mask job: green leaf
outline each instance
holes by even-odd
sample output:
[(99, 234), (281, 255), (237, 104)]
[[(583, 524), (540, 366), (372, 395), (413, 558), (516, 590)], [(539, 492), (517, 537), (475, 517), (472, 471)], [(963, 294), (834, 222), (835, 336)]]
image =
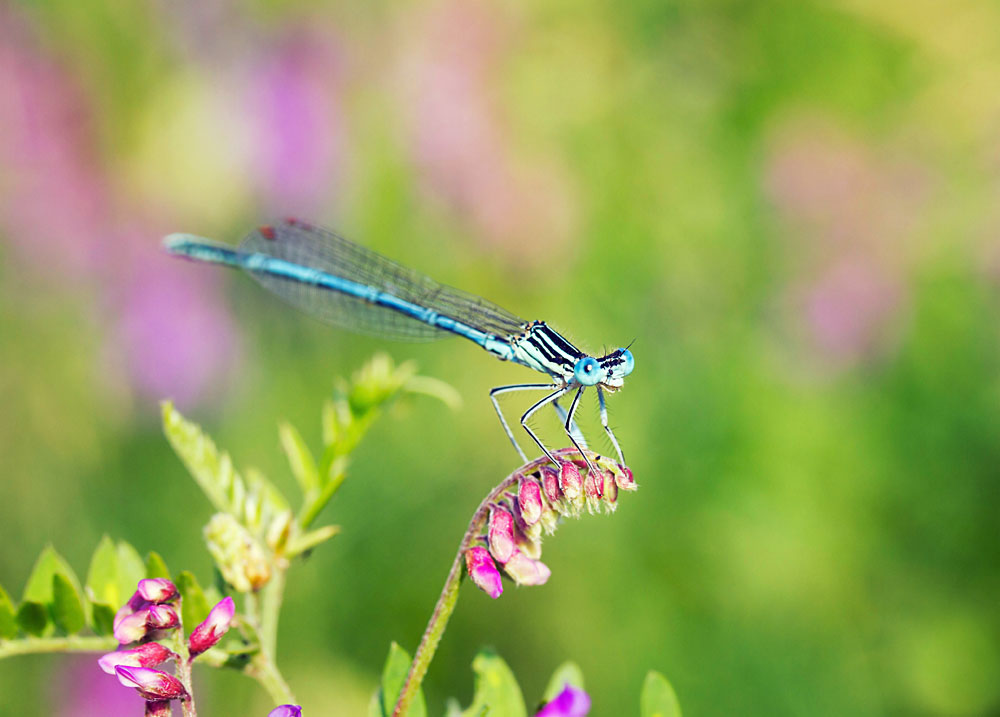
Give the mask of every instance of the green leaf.
[(183, 571), (176, 576), (175, 583), (182, 597), (182, 620), (186, 630), (190, 631), (207, 617), (210, 610), (209, 604), (203, 591), (195, 576), (189, 571)]
[(118, 583), (121, 602), (115, 606), (119, 607), (136, 591), (139, 581), (145, 577), (146, 567), (138, 551), (126, 541), (119, 541), (117, 548)]
[(286, 549), (286, 557), (291, 558), (297, 556), (313, 548), (331, 538), (340, 532), (340, 526), (333, 525), (329, 525), (309, 532), (290, 541)]
[(584, 677), (581, 669), (574, 661), (567, 661), (558, 667), (553, 674), (543, 694), (543, 702), (548, 702), (555, 698), (567, 685), (571, 685), (580, 689), (584, 689)]
[(319, 488), (319, 477), (316, 462), (298, 430), (288, 422), (280, 424), (279, 431), (280, 441), (288, 459), (291, 470), (298, 483), (303, 495), (309, 495)]
[(12, 639), (16, 636), (18, 631), (15, 608), (7, 592), (0, 585), (0, 640), (5, 639)]
[(477, 717), (481, 715), (491, 715), (497, 717), (526, 717), (526, 708), (521, 690), (511, 670), (500, 657), (489, 651), (482, 651), (474, 658), (472, 666), (476, 675), (474, 694), (472, 704), (463, 712), (464, 717)]
[(448, 407), (456, 411), (462, 407), (462, 398), (458, 390), (449, 384), (436, 378), (418, 375), (411, 378), (405, 383), (405, 390), (412, 394), (421, 394), (438, 399)]
[(236, 472), (228, 454), (217, 449), (214, 443), (197, 424), (187, 421), (173, 406), (172, 402), (166, 401), (161, 404), (164, 432), (173, 449), (209, 500), (217, 510), (239, 515), (246, 491), (242, 480)]
[(170, 572), (162, 557), (156, 551), (151, 551), (147, 556), (145, 563), (145, 578), (170, 578)]
[[(383, 670), (380, 685), (369, 706), (369, 717), (389, 717), (392, 713), (407, 676), (411, 662), (411, 656), (396, 643), (392, 642)], [(418, 690), (407, 713), (407, 717), (426, 717), (426, 706), (422, 690)]]
[(53, 576), (58, 573), (68, 576), (73, 574), (68, 564), (51, 545), (45, 548), (37, 559), (29, 578), (23, 594), (23, 600), (47, 605), (53, 601)]
[(674, 690), (668, 680), (661, 674), (654, 670), (650, 670), (645, 679), (641, 693), (640, 702), (640, 717), (681, 717), (681, 709)]
[(82, 602), (78, 589), (67, 577), (60, 573), (54, 573), (52, 580), (53, 601), (51, 609), (53, 620), (57, 628), (68, 635), (73, 635), (81, 631), (87, 623)]
[[(82, 591), (77, 577), (67, 562), (57, 552), (52, 546), (47, 546), (39, 556), (30, 575), (22, 598), (24, 602), (42, 605), (50, 612), (51, 616), (55, 617), (55, 604), (54, 581), (55, 576), (61, 576), (68, 585), (71, 593), (75, 593), (77, 603), (81, 611), (85, 609), (79, 601), (79, 596)], [(34, 619), (29, 615), (29, 622)]]
[(93, 603), (91, 606), (91, 624), (96, 634), (101, 635), (111, 635), (113, 632), (113, 623), (115, 612), (110, 606), (99, 603)]
[(16, 617), (17, 623), (24, 632), (34, 636), (41, 636), (50, 629), (49, 614), (45, 605), (37, 602), (27, 601), (23, 601), (19, 607)]
[(112, 540), (106, 534), (102, 538), (91, 559), (86, 582), (87, 593), (91, 602), (111, 607), (113, 612), (125, 602), (126, 598), (120, 594), (118, 576), (118, 552)]
[(321, 416), (323, 446), (328, 447), (333, 444), (338, 440), (340, 433), (339, 424), (335, 404), (329, 399), (324, 401)]

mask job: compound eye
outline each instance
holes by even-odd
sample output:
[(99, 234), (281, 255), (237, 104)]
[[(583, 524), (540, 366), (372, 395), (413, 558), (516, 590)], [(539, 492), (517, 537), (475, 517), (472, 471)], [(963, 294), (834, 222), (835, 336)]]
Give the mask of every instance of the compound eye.
[(600, 365), (598, 361), (592, 357), (585, 357), (578, 360), (574, 367), (574, 376), (577, 382), (585, 386), (592, 386), (600, 382), (601, 376)]
[(621, 376), (627, 376), (634, 370), (634, 357), (628, 349), (622, 348), (624, 349), (620, 349), (624, 364), (621, 370)]

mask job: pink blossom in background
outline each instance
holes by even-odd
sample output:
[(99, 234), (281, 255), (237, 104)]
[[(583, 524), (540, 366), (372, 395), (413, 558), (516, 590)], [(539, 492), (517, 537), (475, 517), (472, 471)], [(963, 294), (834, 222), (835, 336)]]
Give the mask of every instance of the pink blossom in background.
[(255, 147), (256, 184), (271, 213), (313, 216), (330, 203), (336, 192), (336, 180), (342, 159), (344, 142), (344, 124), (341, 111), (341, 61), (332, 32), (301, 28), (288, 31), (269, 49), (261, 54), (264, 58), (250, 69), (247, 113), (255, 119), (256, 138)]
[(18, 257), (40, 272), (58, 272), (60, 282), (70, 278), (84, 281), (96, 267), (106, 208), (106, 180), (99, 170), (99, 160), (93, 146), (92, 115), (81, 88), (57, 63), (33, 45), (29, 29), (10, 12), (0, 11), (0, 185), (0, 233), (7, 238)]
[(876, 352), (886, 340), (885, 329), (891, 325), (904, 295), (900, 280), (871, 261), (853, 261), (846, 259), (837, 263), (824, 267), (821, 274), (800, 288), (795, 302), (801, 308), (815, 348), (831, 360), (851, 362)]
[(103, 373), (108, 383), (117, 387), (124, 376), (133, 390), (152, 402), (171, 395), (187, 405), (216, 395), (239, 358), (239, 338), (218, 289), (221, 274), (202, 271), (167, 257), (159, 248), (160, 237), (173, 227), (166, 221), (158, 227), (141, 217), (143, 210), (116, 201), (98, 149), (95, 125), (101, 118), (74, 80), (71, 71), (31, 43), (31, 33), (9, 13), (0, 11), (0, 124), (0, 236), (13, 247), (12, 259), (33, 268), (34, 280), (72, 293), (85, 287), (98, 296), (98, 329), (105, 340), (105, 364), (117, 369)]
[(181, 261), (160, 251), (158, 242), (149, 240), (163, 233), (151, 230), (126, 234), (132, 246), (126, 258), (127, 269), (118, 278), (111, 291), (113, 363), (120, 362), (134, 389), (151, 401), (169, 397), (183, 407), (216, 398), (227, 386), (227, 379), (240, 364), (241, 346), (239, 335), (225, 306), (219, 286), (219, 273), (213, 269)]
[(107, 717), (111, 715), (142, 715), (145, 701), (133, 690), (122, 689), (118, 681), (102, 672), (94, 655), (66, 657), (57, 661), (54, 668), (56, 675), (49, 683), (60, 687), (50, 691), (50, 708), (44, 712), (56, 717)]
[(808, 120), (789, 123), (776, 133), (765, 169), (764, 185), (785, 226), (786, 248), (792, 275), (784, 289), (784, 299), (808, 349), (820, 363), (845, 368), (891, 350), (908, 306), (907, 272), (915, 231), (929, 195), (929, 175), (919, 164), (894, 158), (888, 150), (870, 147), (822, 121)]
[(445, 0), (417, 19), (407, 34), (416, 39), (399, 60), (402, 68), (402, 101), (413, 142), (412, 153), (426, 190), (462, 214), (485, 239), (525, 258), (540, 261), (565, 246), (573, 230), (575, 211), (564, 170), (554, 162), (535, 157), (519, 161), (514, 155), (511, 133), (504, 126), (493, 88), (504, 54), (508, 52), (501, 29), (505, 23), (497, 4)]

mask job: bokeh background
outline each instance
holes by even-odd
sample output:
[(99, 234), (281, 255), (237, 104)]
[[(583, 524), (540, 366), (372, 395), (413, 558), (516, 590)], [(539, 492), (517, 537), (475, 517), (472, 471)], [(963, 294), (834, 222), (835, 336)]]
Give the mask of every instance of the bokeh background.
[[(609, 407), (642, 490), (623, 497), (617, 515), (570, 522), (545, 545), (553, 576), (544, 588), (509, 590), (496, 602), (467, 586), (425, 686), (433, 715), (449, 695), (468, 701), (474, 651), (490, 644), (510, 663), (532, 703), (555, 666), (569, 657), (582, 664), (598, 715), (632, 714), (648, 667), (669, 676), (688, 715), (1000, 715), (998, 282), (1000, 278), (1000, 7), (991, 2), (727, 0), (314, 2), (4, 0), (0, 16), (0, 581), (18, 595), (39, 550), (51, 541), (80, 572), (105, 531), (211, 579), (199, 532), (211, 511), (159, 433), (157, 403), (170, 396), (243, 464), (293, 486), (277, 440), (277, 421), (289, 419), (317, 446), (319, 408), (334, 382), (382, 348), (453, 384), (467, 400), (458, 414), (431, 400), (412, 400), (381, 422), (356, 455), (348, 482), (323, 517), (344, 532), (290, 577), (279, 658), (309, 715), (361, 714), (392, 639), (414, 649), (475, 504), (516, 464), (486, 397), (489, 387), (535, 378), (458, 340), (425, 345), (390, 344), (328, 328), (289, 309), (237, 274), (172, 260), (158, 250), (163, 233), (190, 231), (231, 241), (274, 215), (307, 216), (453, 285), (475, 291), (528, 318), (544, 318), (594, 352), (635, 341), (636, 370)], [(0, 663), (0, 714), (139, 714), (88, 660), (33, 656)], [(266, 695), (240, 676), (204, 671), (198, 685), (205, 714), (267, 714)], [(542, 416), (538, 428), (557, 440), (554, 418)]]

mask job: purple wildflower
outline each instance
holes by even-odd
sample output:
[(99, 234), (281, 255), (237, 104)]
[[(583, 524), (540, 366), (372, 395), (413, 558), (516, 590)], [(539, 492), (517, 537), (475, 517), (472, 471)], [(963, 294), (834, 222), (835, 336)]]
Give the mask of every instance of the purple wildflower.
[(591, 706), (591, 700), (588, 694), (582, 689), (567, 684), (560, 693), (536, 712), (535, 717), (584, 717), (589, 713)]
[(487, 538), (490, 551), (494, 558), (502, 564), (508, 561), (516, 548), (514, 519), (512, 513), (505, 509), (497, 507), (491, 510)]
[(282, 705), (272, 710), (268, 715), (268, 717), (301, 717), (302, 713), (301, 707), (297, 705)]

